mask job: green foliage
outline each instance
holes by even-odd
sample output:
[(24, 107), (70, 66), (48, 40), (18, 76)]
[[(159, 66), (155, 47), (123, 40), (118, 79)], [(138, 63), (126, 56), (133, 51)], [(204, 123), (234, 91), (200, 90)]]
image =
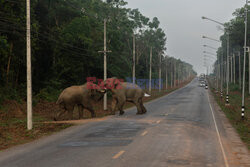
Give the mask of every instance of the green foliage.
[(229, 86), (229, 90), (232, 91), (240, 91), (240, 86), (237, 84), (230, 84)]
[(18, 91), (17, 89), (14, 89), (10, 87), (2, 87), (4, 88), (0, 88), (0, 107), (1, 109), (1, 104), (6, 100), (15, 100), (20, 103), (21, 103), (22, 99), (22, 97), (24, 97), (24, 95), (22, 93), (22, 91)]
[(61, 92), (60, 90), (57, 90), (51, 87), (46, 88), (42, 89), (41, 89), (39, 93), (36, 95), (34, 99), (35, 99), (35, 103), (36, 102), (39, 100), (43, 100), (51, 102), (55, 102), (56, 101), (58, 97)]
[[(229, 47), (230, 57), (234, 55), (235, 55), (236, 60), (235, 61), (235, 67), (236, 79), (238, 82), (240, 78), (238, 74), (241, 73), (241, 77), (243, 73), (243, 63), (244, 57), (243, 55), (244, 51), (243, 46), (244, 48), (245, 30), (245, 7), (241, 7), (243, 8), (236, 9), (236, 10), (233, 14), (234, 18), (229, 21), (229, 22), (225, 23), (225, 30), (224, 34), (220, 38), (222, 42), (222, 47), (219, 48), (217, 52), (217, 59), (219, 60), (219, 64), (223, 58), (224, 63), (227, 59), (227, 47), (228, 35), (229, 37)], [(250, 42), (250, 15), (248, 11), (248, 16), (247, 35), (247, 46), (249, 46)], [(249, 65), (250, 64), (246, 63), (246, 81), (250, 80), (249, 79), (249, 74), (248, 76), (249, 70)], [(248, 62), (248, 53), (247, 55), (246, 62)], [(241, 71), (239, 71), (239, 65), (241, 66)], [(250, 10), (250, 6), (248, 6), (248, 10), (249, 12)], [(241, 63), (239, 64), (239, 57), (237, 56), (240, 56), (240, 61)], [(218, 69), (215, 69), (215, 73), (217, 73)], [(214, 64), (218, 64), (218, 61), (217, 62)], [(235, 89), (237, 89), (236, 86)]]
[[(36, 0), (31, 2), (31, 14), (32, 74), (33, 90), (35, 101), (42, 99), (50, 101), (55, 101), (59, 93), (59, 91), (69, 86), (83, 84), (87, 77), (92, 77), (103, 78), (103, 55), (97, 52), (103, 50), (103, 21), (107, 18), (107, 49), (113, 52), (108, 54), (108, 77), (115, 77), (121, 78), (132, 77), (132, 41), (134, 33), (136, 40), (136, 74), (137, 78), (148, 78), (149, 68), (149, 55), (150, 47), (153, 47), (153, 76), (157, 78), (159, 63), (159, 55), (164, 60), (163, 54), (166, 49), (166, 34), (160, 26), (160, 21), (155, 17), (151, 20), (145, 16), (137, 9), (129, 9), (124, 6), (128, 3), (123, 0), (110, 0), (106, 1), (98, 0), (63, 0), (47, 1)], [(26, 1), (6, 1), (0, 0), (0, 69), (0, 86), (4, 92), (0, 96), (0, 103), (5, 99), (12, 98), (16, 99), (25, 98), (26, 94), (26, 40), (25, 36), (26, 28)], [(183, 70), (185, 65), (194, 74), (191, 65), (172, 58), (172, 62), (176, 60)], [(167, 66), (162, 64), (163, 68), (172, 68)], [(6, 84), (9, 88), (5, 90)]]

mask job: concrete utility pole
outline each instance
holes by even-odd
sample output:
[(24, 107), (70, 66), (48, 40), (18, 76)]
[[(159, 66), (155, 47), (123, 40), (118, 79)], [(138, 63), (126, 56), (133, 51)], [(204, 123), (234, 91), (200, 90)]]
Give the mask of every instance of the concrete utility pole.
[(231, 57), (231, 65), (230, 63), (231, 67), (231, 76), (230, 74), (231, 78), (231, 84), (233, 81), (233, 57)]
[(32, 120), (32, 79), (31, 62), (31, 50), (30, 27), (30, 0), (27, 0), (26, 2), (27, 18), (26, 22), (27, 30), (26, 34), (27, 50), (27, 129), (30, 130), (31, 130), (33, 125)]
[[(107, 53), (106, 38), (106, 25), (107, 21), (108, 20), (104, 19), (104, 80), (108, 79), (107, 78)], [(104, 110), (107, 110), (107, 93), (105, 93), (104, 98)]]
[(230, 74), (229, 67), (229, 57), (230, 59), (229, 54), (230, 54), (229, 51), (229, 31), (227, 34), (228, 38), (227, 39), (227, 63), (226, 61), (227, 65), (226, 63), (227, 67), (227, 68), (226, 72), (227, 70), (226, 74), (228, 76), (226, 76), (227, 78), (226, 83), (227, 87), (226, 94), (227, 92), (226, 97), (226, 104), (229, 105), (229, 72)]
[(152, 74), (152, 46), (150, 49), (150, 66), (149, 79), (149, 92), (151, 95), (151, 88), (152, 90), (151, 86)]
[(173, 88), (173, 69), (174, 69), (173, 65), (173, 61), (172, 59), (170, 66), (171, 72), (170, 70), (171, 78), (170, 76), (171, 82), (171, 88)]
[(161, 53), (159, 53), (159, 92), (161, 92)]
[(224, 77), (224, 73), (223, 66), (224, 68), (223, 59), (223, 55), (222, 53), (221, 60), (221, 71), (220, 69), (221, 73), (221, 87), (220, 85), (221, 89), (220, 87), (221, 91), (221, 98), (223, 98), (223, 83)]
[(236, 76), (235, 71), (236, 66), (235, 59), (235, 54), (233, 52), (233, 67), (234, 65), (233, 70), (233, 81), (235, 85), (236, 81), (236, 77), (235, 79)]
[(176, 60), (174, 63), (174, 87), (176, 87), (176, 74), (177, 76), (176, 67)]
[(244, 55), (243, 70), (243, 75), (242, 90), (242, 106), (241, 115), (243, 120), (245, 116), (245, 80), (246, 64), (246, 54), (248, 50), (249, 52), (249, 47), (247, 47), (247, 23), (248, 17), (247, 19), (248, 15), (248, 0), (246, 0), (245, 13), (245, 31), (244, 46)]
[(135, 84), (135, 60), (136, 62), (135, 57), (135, 34), (133, 34), (133, 84)]
[[(107, 78), (107, 53), (111, 52), (112, 51), (107, 51), (107, 47), (106, 42), (107, 41), (106, 36), (106, 29), (107, 19), (104, 19), (104, 51), (99, 51), (99, 53), (104, 53), (104, 82)], [(107, 93), (105, 93), (104, 96), (104, 105), (103, 103), (104, 107), (104, 110), (107, 110)]]
[(166, 63), (166, 91), (168, 88), (168, 73), (167, 66), (168, 68), (167, 63), (167, 55), (165, 59)]
[(241, 82), (242, 84), (241, 73), (241, 63), (240, 52), (238, 52), (239, 60), (239, 81), (240, 89), (242, 89), (242, 85)]
[[(218, 69), (217, 69), (218, 73), (217, 73), (217, 92), (219, 92), (219, 79), (220, 79), (220, 65), (218, 61)], [(219, 60), (218, 60), (219, 61)]]
[(248, 60), (249, 64), (249, 74), (248, 72), (249, 76), (249, 89), (248, 87), (249, 91), (249, 95), (250, 93), (250, 57), (249, 46), (248, 48), (249, 60), (248, 58), (249, 62)]
[(178, 83), (179, 85), (182, 81), (182, 67), (183, 66), (179, 65), (178, 70), (179, 75), (178, 76), (179, 80), (178, 78)]

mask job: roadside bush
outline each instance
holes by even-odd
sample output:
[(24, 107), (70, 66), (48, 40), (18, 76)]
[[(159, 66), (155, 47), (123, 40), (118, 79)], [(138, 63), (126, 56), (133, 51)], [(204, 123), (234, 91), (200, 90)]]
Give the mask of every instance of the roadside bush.
[(46, 87), (48, 88), (41, 89), (39, 93), (34, 97), (35, 103), (37, 100), (37, 102), (41, 100), (44, 100), (49, 102), (53, 102), (57, 101), (57, 99), (59, 95), (61, 92), (61, 90), (57, 90), (51, 87)]
[(229, 87), (230, 91), (239, 91), (240, 90), (240, 86), (237, 84), (230, 84)]
[(21, 93), (19, 93), (23, 91), (17, 91), (19, 90), (8, 87), (0, 87), (0, 109), (2, 105), (5, 100), (14, 100), (18, 102), (19, 103), (21, 103), (22, 99), (21, 97), (23, 97)]

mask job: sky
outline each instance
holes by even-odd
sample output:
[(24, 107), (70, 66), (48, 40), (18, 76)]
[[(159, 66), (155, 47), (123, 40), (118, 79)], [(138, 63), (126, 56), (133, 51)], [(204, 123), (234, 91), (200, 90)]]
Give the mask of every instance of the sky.
[[(161, 23), (160, 27), (165, 30), (167, 37), (167, 42), (166, 46), (167, 48), (166, 55), (173, 57), (178, 58), (193, 65), (194, 69), (198, 74), (205, 73), (206, 69), (204, 66), (204, 55), (203, 51), (207, 51), (216, 53), (216, 51), (208, 48), (204, 48), (203, 45), (208, 45), (217, 48), (220, 46), (220, 43), (201, 38), (203, 35), (217, 39), (223, 34), (223, 31), (218, 29), (217, 24), (207, 20), (202, 20), (201, 17), (205, 16), (223, 23), (229, 21), (233, 18), (232, 14), (236, 9), (244, 6), (245, 0), (124, 0), (128, 2), (127, 7), (134, 9), (138, 8), (141, 13), (145, 16), (150, 18), (157, 17)], [(213, 63), (211, 58), (207, 62)]]

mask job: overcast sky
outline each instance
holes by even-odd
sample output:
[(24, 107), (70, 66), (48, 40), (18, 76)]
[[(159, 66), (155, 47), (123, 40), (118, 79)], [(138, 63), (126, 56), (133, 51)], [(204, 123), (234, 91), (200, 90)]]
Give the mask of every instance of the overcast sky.
[[(167, 36), (167, 55), (174, 57), (179, 58), (193, 65), (196, 72), (200, 73), (204, 73), (205, 69), (203, 66), (203, 52), (205, 49), (202, 45), (206, 44), (217, 48), (221, 44), (200, 38), (204, 35), (215, 38), (219, 39), (223, 32), (218, 30), (217, 26), (215, 23), (200, 19), (203, 16), (205, 16), (221, 22), (227, 22), (233, 18), (232, 13), (238, 8), (243, 7), (245, 0), (124, 0), (128, 2), (128, 7), (133, 9), (138, 8), (142, 14), (150, 18), (157, 17), (161, 23), (160, 27), (164, 29)], [(215, 52), (215, 51), (207, 49), (207, 51)]]

